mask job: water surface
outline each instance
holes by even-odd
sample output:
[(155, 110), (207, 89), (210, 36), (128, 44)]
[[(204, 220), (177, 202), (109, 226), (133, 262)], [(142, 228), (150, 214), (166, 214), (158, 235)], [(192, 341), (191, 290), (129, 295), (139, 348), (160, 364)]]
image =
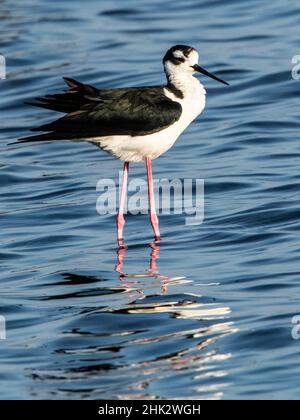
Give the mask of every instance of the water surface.
[[(7, 59), (7, 80), (0, 80), (1, 140), (0, 180), (1, 194), (1, 315), (7, 319), (7, 340), (0, 340), (1, 398), (43, 399), (166, 398), (299, 398), (299, 342), (291, 338), (292, 317), (300, 313), (299, 216), (299, 168), (300, 146), (299, 101), (300, 83), (291, 78), (291, 57), (299, 53), (299, 4), (295, 1), (180, 1), (162, 0), (65, 2), (1, 0), (0, 5), (0, 51)], [(158, 84), (165, 82), (160, 60), (166, 49), (177, 43), (191, 44), (200, 50), (201, 64), (229, 82), (230, 88), (202, 78), (208, 91), (206, 110), (168, 153), (154, 162), (154, 173), (160, 178), (199, 178), (205, 180), (205, 221), (200, 226), (185, 226), (185, 214), (161, 216), (162, 243), (149, 245), (154, 240), (146, 215), (128, 216), (125, 229), (127, 249), (116, 252), (114, 215), (98, 216), (95, 207), (97, 197), (96, 184), (99, 179), (118, 176), (121, 164), (90, 145), (62, 142), (38, 144), (7, 145), (28, 132), (29, 127), (49, 121), (50, 113), (23, 105), (24, 101), (63, 89), (62, 75), (104, 87)], [(131, 166), (131, 176), (145, 177), (145, 168), (140, 164)]]

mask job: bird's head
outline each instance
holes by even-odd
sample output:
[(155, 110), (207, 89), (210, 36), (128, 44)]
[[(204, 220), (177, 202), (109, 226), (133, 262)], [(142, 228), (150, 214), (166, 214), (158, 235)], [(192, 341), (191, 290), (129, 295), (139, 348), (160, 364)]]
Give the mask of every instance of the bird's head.
[(187, 75), (191, 75), (196, 72), (201, 73), (211, 78), (224, 84), (228, 85), (228, 83), (219, 78), (198, 65), (199, 55), (196, 49), (192, 47), (184, 45), (175, 45), (167, 51), (163, 59), (163, 63), (165, 71), (168, 77), (174, 75), (183, 77)]

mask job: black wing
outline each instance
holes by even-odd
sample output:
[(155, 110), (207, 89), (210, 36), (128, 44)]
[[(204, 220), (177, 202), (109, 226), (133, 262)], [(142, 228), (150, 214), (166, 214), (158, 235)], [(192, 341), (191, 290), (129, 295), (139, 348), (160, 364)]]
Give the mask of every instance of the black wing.
[(108, 89), (100, 90), (94, 87), (86, 85), (69, 78), (64, 78), (70, 89), (62, 94), (48, 95), (41, 98), (36, 98), (37, 102), (28, 104), (68, 114), (59, 119), (31, 130), (47, 132), (43, 134), (22, 138), (21, 142), (40, 140), (87, 139), (95, 137), (114, 135), (129, 135), (133, 136), (151, 134), (169, 126), (180, 119), (182, 111), (181, 105), (165, 96), (162, 87)]

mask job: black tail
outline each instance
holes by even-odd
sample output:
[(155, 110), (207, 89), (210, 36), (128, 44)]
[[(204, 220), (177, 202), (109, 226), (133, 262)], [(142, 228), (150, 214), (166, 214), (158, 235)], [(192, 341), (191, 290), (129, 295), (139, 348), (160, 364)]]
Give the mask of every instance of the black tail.
[(22, 143), (38, 141), (42, 141), (63, 140), (73, 140), (78, 139), (78, 135), (77, 135), (73, 133), (63, 133), (51, 132), (53, 133), (48, 133), (36, 135), (25, 137), (18, 139), (18, 141), (10, 144)]
[(73, 112), (81, 108), (86, 102), (86, 97), (95, 95), (97, 93), (97, 89), (91, 86), (83, 84), (73, 79), (64, 77), (64, 81), (71, 88), (66, 92), (61, 94), (47, 95), (45, 97), (41, 97), (35, 98), (35, 102), (24, 102), (27, 104), (64, 113), (68, 113)]
[[(99, 90), (91, 86), (83, 84), (73, 79), (64, 77), (64, 80), (70, 89), (66, 92), (61, 94), (47, 95), (45, 97), (35, 98), (36, 102), (25, 102), (27, 104), (67, 114), (78, 111), (82, 107), (89, 102), (88, 98), (96, 95)], [(66, 130), (60, 131), (56, 124), (56, 120), (55, 122), (30, 129), (33, 131), (49, 131), (49, 133), (36, 135), (20, 138), (17, 143), (37, 141), (66, 140), (78, 139), (78, 133), (70, 132)]]

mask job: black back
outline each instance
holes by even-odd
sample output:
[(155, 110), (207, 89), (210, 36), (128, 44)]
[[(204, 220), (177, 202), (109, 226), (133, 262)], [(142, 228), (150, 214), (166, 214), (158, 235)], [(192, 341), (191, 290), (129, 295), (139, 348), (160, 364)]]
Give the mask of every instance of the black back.
[(72, 79), (64, 78), (70, 89), (66, 93), (50, 95), (36, 99), (37, 102), (29, 104), (67, 114), (63, 117), (45, 125), (32, 129), (32, 131), (42, 131), (47, 133), (20, 139), (20, 141), (71, 139), (87, 139), (95, 137), (118, 135), (126, 135), (137, 136), (151, 134), (166, 128), (177, 121), (181, 117), (182, 109), (180, 104), (166, 97), (162, 87), (121, 88), (117, 89), (98, 89), (92, 86), (83, 84)]

